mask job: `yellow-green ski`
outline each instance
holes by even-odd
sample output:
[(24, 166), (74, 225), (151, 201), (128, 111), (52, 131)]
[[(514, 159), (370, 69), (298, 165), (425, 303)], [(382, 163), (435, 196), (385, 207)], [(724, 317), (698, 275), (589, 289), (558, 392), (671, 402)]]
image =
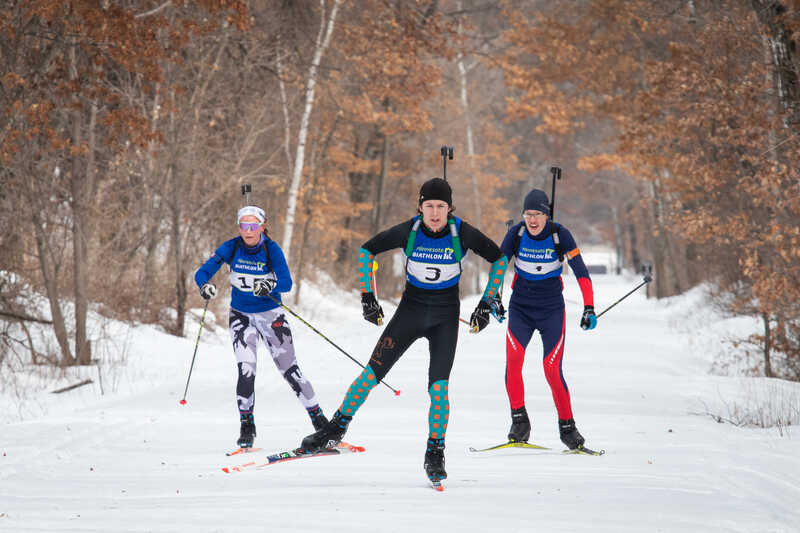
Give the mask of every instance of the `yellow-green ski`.
[(540, 450), (550, 450), (551, 448), (525, 442), (514, 441), (510, 441), (505, 443), (481, 449), (476, 449), (470, 446), (469, 451), (474, 453), (479, 452), (483, 452), (511, 448), (535, 449)]
[[(551, 448), (535, 444), (524, 442), (511, 441), (505, 443), (481, 449), (477, 449), (473, 447), (469, 447), (469, 452), (474, 453), (486, 452), (512, 448), (517, 448), (533, 450), (556, 451)], [(587, 455), (600, 456), (604, 454), (605, 450), (596, 451), (585, 447), (582, 445), (575, 449), (566, 449), (559, 453), (568, 454)]]

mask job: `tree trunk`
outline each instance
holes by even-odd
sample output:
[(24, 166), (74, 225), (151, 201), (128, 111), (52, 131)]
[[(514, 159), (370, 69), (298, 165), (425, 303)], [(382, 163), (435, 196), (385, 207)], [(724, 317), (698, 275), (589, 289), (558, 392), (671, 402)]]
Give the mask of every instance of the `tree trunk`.
[(289, 192), (282, 249), (287, 261), (291, 266), (291, 247), (298, 193), (304, 166), (305, 149), (310, 121), (310, 116), (313, 108), (318, 70), (323, 55), (330, 43), (336, 17), (341, 0), (335, 0), (332, 8), (326, 20), (325, 11), (325, 0), (320, 0), (321, 12), (320, 28), (317, 36), (314, 55), (310, 66), (306, 85), (305, 104), (298, 133), (298, 140), (295, 160)]
[(305, 272), (305, 254), (313, 218), (313, 200), (315, 189), (319, 176), (316, 170), (317, 167), (316, 162), (318, 158), (324, 160), (326, 157), (330, 144), (338, 125), (340, 116), (337, 115), (332, 126), (325, 139), (319, 156), (312, 151), (310, 165), (311, 183), (304, 199), (306, 219), (303, 227), (302, 238), (299, 254), (297, 272), (295, 279), (295, 283), (296, 289), (294, 299), (296, 305), (300, 303), (300, 298)]
[(296, 273), (294, 286), (295, 290), (294, 295), (294, 304), (298, 305), (300, 301), (300, 296), (302, 290), (306, 259), (305, 255), (313, 216), (313, 199), (318, 176), (316, 169), (316, 150), (312, 148), (309, 167), (309, 172), (311, 181), (306, 191), (303, 203), (304, 205), (305, 220), (303, 225), (302, 238), (299, 248)]
[(175, 269), (176, 309), (176, 319), (173, 334), (177, 336), (183, 336), (185, 324), (185, 317), (187, 296), (186, 277), (183, 254), (183, 242), (180, 223), (181, 221), (181, 206), (179, 198), (180, 193), (178, 185), (178, 172), (174, 164), (171, 169), (173, 188), (172, 194), (171, 225), (171, 249), (173, 253), (173, 262)]
[[(75, 347), (76, 363), (85, 364), (87, 348), (86, 325), (88, 302), (87, 290), (88, 280), (87, 267), (88, 249), (87, 242), (88, 222), (86, 218), (86, 197), (84, 173), (80, 171), (79, 156), (73, 156), (72, 174), (70, 178), (72, 198), (71, 206), (72, 210), (73, 256), (73, 290), (75, 310)], [(73, 123), (73, 141), (80, 145), (80, 119), (75, 116)]]
[(630, 265), (637, 273), (641, 270), (642, 264), (642, 259), (639, 252), (636, 225), (634, 219), (634, 215), (632, 207), (627, 208), (627, 215), (628, 219), (625, 226), (628, 237), (628, 248)]
[(290, 175), (294, 175), (291, 153), (291, 144), (290, 142), (291, 130), (288, 101), (285, 88), (283, 63), (280, 55), (282, 50), (279, 47), (277, 54), (276, 62), (282, 109), (284, 118), (284, 150), (287, 161), (287, 165)]
[[(159, 241), (160, 209), (159, 210), (159, 216), (149, 216), (145, 222), (146, 227), (145, 234), (145, 254), (141, 280), (139, 284), (140, 289), (139, 304), (140, 308), (148, 315), (145, 319), (146, 323), (156, 320), (156, 309), (153, 305), (153, 290), (156, 284), (156, 252)], [(154, 204), (155, 200), (152, 196), (147, 200), (149, 212), (155, 215), (156, 209)]]
[[(97, 106), (95, 102), (91, 104), (88, 128), (89, 135), (85, 168), (82, 163), (84, 158), (78, 154), (72, 155), (70, 182), (72, 199), (71, 200), (73, 243), (73, 290), (75, 310), (75, 359), (78, 364), (89, 364), (91, 358), (87, 336), (89, 247), (90, 217), (90, 192), (93, 187), (96, 141), (95, 129), (97, 112)], [(77, 148), (83, 146), (83, 134), (84, 118), (81, 102), (74, 98), (75, 110), (72, 114), (72, 145)], [(74, 82), (77, 78), (77, 64), (76, 49), (74, 45), (70, 50), (70, 77)]]
[[(479, 186), (477, 178), (477, 171), (475, 167), (475, 157), (474, 136), (472, 124), (472, 119), (469, 106), (467, 75), (469, 68), (465, 66), (463, 55), (459, 52), (457, 61), (457, 65), (459, 73), (460, 91), (460, 101), (465, 120), (467, 156), (470, 172), (470, 178), (472, 186), (473, 200), (475, 207), (475, 227), (482, 228), (482, 217), (481, 200)], [(478, 293), (480, 286), (480, 269), (476, 265), (473, 282), (472, 293)], [(462, 10), (462, 3), (458, 2), (458, 9)], [(461, 34), (461, 24), (459, 23), (458, 33)]]
[[(350, 172), (348, 175), (350, 186), (349, 196), (351, 204), (356, 204), (365, 202), (369, 199), (371, 190), (371, 183), (378, 177), (374, 174), (359, 172)], [(351, 249), (352, 237), (344, 236), (340, 241), (337, 256), (337, 262), (340, 266), (345, 263), (351, 261)], [(362, 217), (355, 217), (348, 215), (344, 219), (343, 227), (347, 236), (350, 232), (354, 221), (360, 221)]]
[(656, 294), (658, 298), (662, 298), (679, 294), (683, 291), (679, 270), (681, 266), (677, 261), (669, 231), (664, 221), (663, 205), (660, 193), (660, 181), (650, 182), (650, 198), (654, 205), (653, 219), (657, 235), (654, 252), (656, 263), (655, 267), (661, 273), (656, 280)]
[(772, 344), (770, 324), (770, 317), (768, 313), (763, 313), (761, 314), (764, 326), (764, 346), (763, 350), (764, 356), (764, 372), (766, 377), (774, 377), (771, 365), (771, 352)]
[(377, 185), (375, 208), (372, 226), (372, 235), (376, 235), (380, 231), (382, 214), (383, 192), (388, 172), (388, 139), (385, 133), (382, 136), (381, 159), (380, 173)]
[(39, 263), (51, 312), (54, 333), (61, 351), (61, 365), (70, 366), (75, 362), (70, 349), (69, 340), (64, 317), (60, 305), (60, 297), (54, 269), (49, 260), (49, 249), (42, 219), (37, 209), (32, 209), (31, 213)]
[(612, 214), (612, 220), (615, 234), (616, 252), (615, 274), (619, 275), (623, 266), (624, 258), (625, 257), (623, 241), (623, 229), (620, 223), (618, 213), (618, 208), (615, 203), (611, 206)]
[(792, 31), (786, 26), (786, 22), (779, 16), (785, 13), (787, 9), (784, 2), (776, 0), (751, 0), (752, 6), (759, 21), (764, 27), (764, 33), (768, 40), (771, 52), (779, 100), (788, 113), (786, 124), (794, 133), (800, 131), (800, 51), (792, 39)]
[[(156, 260), (155, 253), (158, 243), (160, 221), (163, 202), (159, 202), (159, 194), (155, 183), (162, 181), (156, 179), (157, 168), (155, 155), (156, 143), (150, 141), (148, 148), (146, 174), (143, 178), (144, 202), (149, 215), (144, 222), (145, 226), (145, 254), (142, 277), (139, 285), (141, 289), (139, 301), (139, 307), (150, 315), (145, 319), (149, 322), (156, 319), (152, 302), (153, 289), (155, 285)], [(150, 121), (151, 130), (156, 131), (158, 122), (160, 102), (159, 96), (161, 84), (156, 83)]]
[[(377, 125), (366, 132), (357, 132), (354, 140), (353, 155), (363, 160), (373, 161), (383, 156), (382, 152), (384, 141), (384, 136)], [(350, 204), (360, 204), (368, 201), (372, 195), (372, 185), (380, 180), (380, 175), (370, 172), (348, 172), (349, 193)], [(355, 217), (348, 215), (344, 221), (345, 236), (340, 241), (337, 253), (337, 263), (341, 266), (351, 260), (351, 249), (352, 239), (348, 235), (354, 220), (359, 220), (363, 217)], [(366, 140), (363, 144), (359, 133), (363, 133)], [(373, 220), (368, 223), (371, 228), (374, 224), (374, 211)]]

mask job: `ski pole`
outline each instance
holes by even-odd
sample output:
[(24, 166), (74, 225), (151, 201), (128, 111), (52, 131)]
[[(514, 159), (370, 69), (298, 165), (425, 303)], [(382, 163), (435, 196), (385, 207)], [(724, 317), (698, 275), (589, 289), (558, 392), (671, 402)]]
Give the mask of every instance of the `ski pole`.
[(645, 275), (642, 283), (638, 285), (633, 289), (626, 294), (600, 313), (596, 315), (598, 319), (604, 314), (619, 303), (641, 287), (652, 281), (652, 277), (649, 275)]
[[(298, 319), (313, 331), (333, 346), (363, 369), (367, 368), (356, 359), (332, 341), (313, 326), (306, 321), (291, 309), (275, 298), (270, 294), (266, 295), (278, 305)], [(380, 380), (384, 385), (393, 391), (396, 396), (400, 396), (401, 391), (393, 388), (384, 381)]]
[(555, 191), (556, 187), (556, 180), (561, 180), (561, 168), (555, 166), (550, 168), (551, 173), (553, 174), (552, 187), (550, 207), (550, 216), (551, 220), (554, 220)]
[(447, 159), (453, 160), (453, 151), (454, 151), (452, 146), (448, 147), (449, 146), (441, 146), (440, 152), (442, 156), (443, 164), (443, 180), (447, 182), (446, 169)]
[(186, 404), (186, 397), (196, 355), (203, 326), (206, 313), (210, 300), (206, 300), (201, 318), (201, 319), (195, 346), (186, 385), (183, 397), (179, 402), (182, 406)]
[[(376, 260), (373, 260), (372, 272), (373, 272), (372, 280), (373, 290), (376, 300), (378, 299), (377, 280), (376, 273), (378, 269), (378, 264)], [(378, 316), (377, 320), (378, 326), (382, 325), (382, 318)]]
[[(514, 219), (512, 218), (513, 219), (509, 219), (505, 222), (507, 233), (509, 232), (514, 223)], [(502, 295), (504, 284), (502, 282), (498, 290), (498, 294), (502, 302)]]

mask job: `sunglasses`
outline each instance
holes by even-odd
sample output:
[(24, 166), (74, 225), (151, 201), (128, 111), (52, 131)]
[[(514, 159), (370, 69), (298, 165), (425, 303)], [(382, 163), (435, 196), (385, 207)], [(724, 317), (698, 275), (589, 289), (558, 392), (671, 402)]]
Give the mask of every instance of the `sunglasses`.
[(257, 231), (258, 229), (261, 225), (260, 223), (247, 223), (243, 222), (238, 224), (241, 230), (246, 231)]
[(540, 217), (547, 216), (545, 213), (539, 212), (523, 212), (522, 214), (523, 218), (527, 219), (536, 217)]

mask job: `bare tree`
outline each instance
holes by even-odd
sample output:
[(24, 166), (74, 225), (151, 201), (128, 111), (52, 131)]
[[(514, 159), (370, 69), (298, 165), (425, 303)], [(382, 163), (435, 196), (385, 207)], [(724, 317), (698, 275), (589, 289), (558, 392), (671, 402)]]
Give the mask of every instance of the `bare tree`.
[(311, 115), (313, 109), (318, 72), (325, 51), (330, 44), (339, 7), (342, 0), (334, 0), (330, 11), (326, 13), (326, 0), (320, 0), (320, 24), (315, 43), (313, 58), (309, 67), (306, 80), (305, 101), (297, 135), (297, 144), (294, 164), (292, 170), (292, 176), (289, 189), (282, 248), (287, 260), (291, 262), (291, 248), (298, 194), (304, 167), (306, 144)]

